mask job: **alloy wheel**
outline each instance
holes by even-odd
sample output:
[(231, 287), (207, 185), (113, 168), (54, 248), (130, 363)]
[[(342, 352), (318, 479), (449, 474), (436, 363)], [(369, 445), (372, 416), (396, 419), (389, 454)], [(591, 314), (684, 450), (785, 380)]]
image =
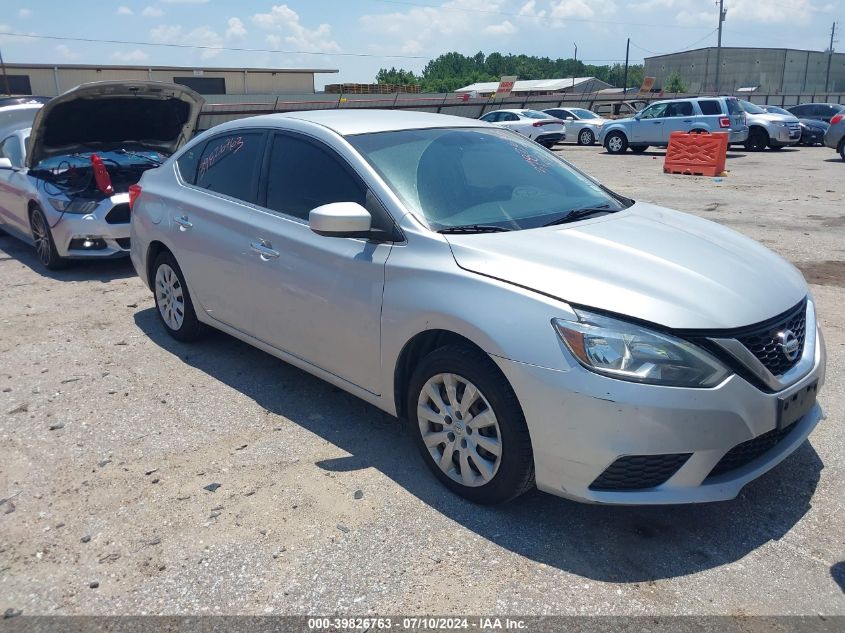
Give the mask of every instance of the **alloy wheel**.
[(623, 148), (622, 138), (618, 136), (612, 136), (608, 141), (608, 148), (614, 153), (621, 152)]
[(37, 210), (32, 213), (31, 220), (31, 225), (33, 237), (38, 257), (42, 264), (49, 265), (51, 258), (51, 246), (49, 233), (44, 216)]
[(579, 137), (582, 144), (585, 145), (591, 145), (593, 142), (593, 135), (591, 131), (587, 129), (583, 129), (580, 133)]
[(432, 376), (423, 386), (418, 399), (417, 415), (420, 433), (431, 457), (443, 472), (454, 481), (468, 487), (483, 486), (491, 481), (499, 469), (502, 453), (502, 436), (498, 420), (488, 400), (473, 383), (455, 373), (443, 373)]
[(156, 301), (160, 313), (167, 326), (173, 330), (179, 330), (184, 322), (185, 312), (185, 303), (182, 285), (175, 271), (167, 264), (161, 264), (156, 271), (155, 284)]

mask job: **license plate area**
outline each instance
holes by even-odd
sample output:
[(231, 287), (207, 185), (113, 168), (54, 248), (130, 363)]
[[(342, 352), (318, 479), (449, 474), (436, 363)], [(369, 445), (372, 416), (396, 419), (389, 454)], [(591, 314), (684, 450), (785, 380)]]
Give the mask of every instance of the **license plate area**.
[(818, 380), (787, 396), (778, 399), (778, 409), (777, 428), (782, 429), (787, 428), (806, 414), (815, 405), (817, 394)]

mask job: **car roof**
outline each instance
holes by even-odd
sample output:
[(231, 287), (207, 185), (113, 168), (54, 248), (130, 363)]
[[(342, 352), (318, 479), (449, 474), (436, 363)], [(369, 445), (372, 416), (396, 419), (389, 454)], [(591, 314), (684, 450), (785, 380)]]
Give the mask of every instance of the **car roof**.
[(235, 120), (212, 128), (218, 130), (247, 127), (284, 127), (284, 122), (292, 119), (312, 123), (329, 129), (343, 136), (378, 132), (433, 128), (482, 127), (489, 124), (477, 120), (463, 117), (422, 112), (368, 109), (336, 110), (317, 110), (270, 114)]

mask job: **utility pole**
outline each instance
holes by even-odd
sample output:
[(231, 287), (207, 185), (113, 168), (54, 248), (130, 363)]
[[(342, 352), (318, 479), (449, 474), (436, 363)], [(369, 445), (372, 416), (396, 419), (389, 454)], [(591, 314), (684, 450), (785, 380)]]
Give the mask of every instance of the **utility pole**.
[(720, 94), (720, 71), (721, 57), (722, 35), (723, 25), (727, 11), (724, 8), (724, 0), (719, 0), (719, 11), (718, 34), (716, 59), (715, 80), (715, 92), (717, 96)]
[(826, 77), (825, 88), (825, 92), (829, 91), (830, 74), (831, 70), (831, 65), (833, 54), (834, 37), (836, 30), (836, 22), (834, 21), (831, 29), (830, 42), (828, 52), (828, 59)]
[(626, 47), (626, 54), (624, 70), (623, 85), (623, 100), (627, 94), (629, 55), (630, 43), (630, 39), (628, 37)]
[(0, 50), (0, 68), (2, 68), (2, 73), (4, 81), (6, 94), (11, 96), (8, 77), (4, 61), (3, 60), (2, 53)]
[(574, 43), (574, 60), (576, 63), (577, 66), (577, 52), (578, 48), (577, 43)]

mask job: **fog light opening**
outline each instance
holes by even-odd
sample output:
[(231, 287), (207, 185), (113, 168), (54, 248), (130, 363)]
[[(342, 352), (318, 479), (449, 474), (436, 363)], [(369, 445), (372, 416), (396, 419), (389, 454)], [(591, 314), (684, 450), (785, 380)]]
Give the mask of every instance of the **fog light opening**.
[(87, 251), (100, 250), (107, 248), (107, 244), (103, 238), (94, 236), (87, 236), (85, 237), (72, 239), (69, 246), (70, 250), (83, 250)]

